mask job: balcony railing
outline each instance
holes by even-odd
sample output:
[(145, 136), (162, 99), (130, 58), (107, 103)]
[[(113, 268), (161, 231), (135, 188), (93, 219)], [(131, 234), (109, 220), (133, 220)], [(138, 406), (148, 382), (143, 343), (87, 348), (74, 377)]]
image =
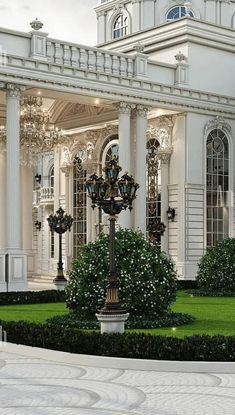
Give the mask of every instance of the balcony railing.
[(46, 205), (53, 204), (54, 202), (54, 188), (50, 187), (43, 187), (39, 189), (34, 191), (33, 192), (33, 204), (34, 206), (41, 205)]

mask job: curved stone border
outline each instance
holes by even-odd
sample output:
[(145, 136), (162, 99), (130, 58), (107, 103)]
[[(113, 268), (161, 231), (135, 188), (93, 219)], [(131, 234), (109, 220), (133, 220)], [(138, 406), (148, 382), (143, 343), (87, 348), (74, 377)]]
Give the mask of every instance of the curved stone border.
[(105, 368), (132, 370), (144, 370), (162, 372), (173, 372), (196, 373), (218, 373), (235, 374), (235, 362), (192, 362), (170, 361), (145, 360), (137, 359), (129, 359), (108, 357), (85, 355), (74, 354), (46, 349), (37, 348), (9, 343), (7, 343), (0, 347), (0, 351), (17, 354), (28, 357), (49, 360), (54, 362), (70, 364), (76, 364), (84, 366), (100, 367)]

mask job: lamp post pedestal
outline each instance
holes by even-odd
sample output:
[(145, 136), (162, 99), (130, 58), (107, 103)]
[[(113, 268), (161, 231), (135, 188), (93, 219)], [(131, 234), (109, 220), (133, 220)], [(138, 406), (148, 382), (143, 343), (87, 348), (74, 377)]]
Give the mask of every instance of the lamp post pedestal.
[(99, 313), (101, 314), (96, 314), (96, 316), (101, 326), (101, 334), (108, 333), (119, 333), (123, 334), (125, 329), (125, 323), (129, 317), (129, 313), (121, 314), (109, 314), (111, 315)]

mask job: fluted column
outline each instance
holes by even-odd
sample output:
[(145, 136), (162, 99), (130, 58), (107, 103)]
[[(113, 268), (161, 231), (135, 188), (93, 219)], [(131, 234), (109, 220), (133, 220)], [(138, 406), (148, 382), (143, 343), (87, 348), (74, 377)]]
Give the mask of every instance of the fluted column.
[[(123, 170), (122, 170), (121, 174), (125, 174), (125, 172), (132, 173), (131, 152), (131, 110), (132, 106), (129, 104), (124, 102), (120, 102), (118, 106), (119, 114), (119, 163)], [(123, 228), (131, 228), (131, 213), (128, 211), (124, 211), (119, 215), (118, 224)]]
[(141, 105), (137, 105), (136, 110), (136, 162), (135, 181), (141, 186), (138, 190), (136, 203), (135, 204), (135, 228), (141, 230), (144, 235), (146, 235), (146, 199), (147, 195), (146, 184), (146, 144), (147, 122), (147, 116), (149, 108)]
[(21, 247), (21, 233), (20, 211), (21, 213), (20, 204), (20, 165), (19, 161), (20, 151), (20, 142), (19, 144), (20, 136), (20, 95), (21, 91), (19, 87), (12, 84), (7, 86), (6, 97), (6, 118), (7, 140), (7, 182), (6, 190), (7, 212), (7, 248), (10, 250), (19, 250)]

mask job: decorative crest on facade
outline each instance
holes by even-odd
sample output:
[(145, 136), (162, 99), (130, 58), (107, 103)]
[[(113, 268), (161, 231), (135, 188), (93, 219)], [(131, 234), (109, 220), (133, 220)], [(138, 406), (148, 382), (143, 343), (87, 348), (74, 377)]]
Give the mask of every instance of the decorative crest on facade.
[(211, 120), (206, 123), (204, 131), (204, 135), (207, 136), (211, 130), (215, 129), (219, 129), (229, 134), (233, 133), (232, 132), (232, 129), (230, 124), (221, 116), (216, 116), (215, 118)]

